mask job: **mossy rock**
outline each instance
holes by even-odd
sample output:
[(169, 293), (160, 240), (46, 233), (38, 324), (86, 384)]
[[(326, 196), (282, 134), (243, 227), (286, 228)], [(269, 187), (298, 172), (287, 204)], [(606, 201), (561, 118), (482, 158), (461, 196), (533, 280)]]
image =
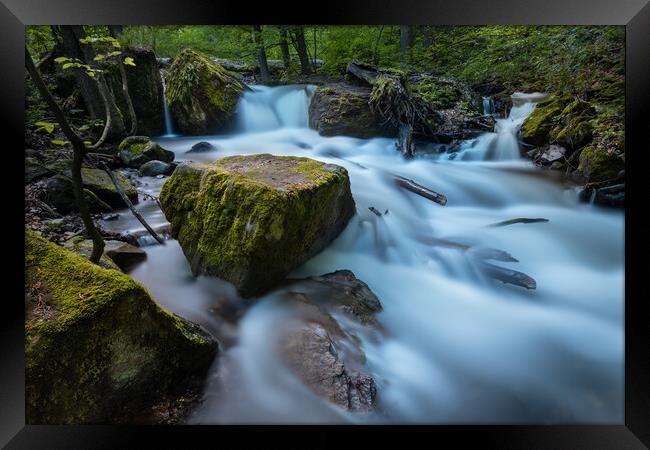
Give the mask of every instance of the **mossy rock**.
[(620, 171), (624, 169), (625, 165), (624, 156), (620, 153), (596, 146), (588, 146), (581, 150), (579, 161), (578, 172), (584, 176), (588, 182), (597, 182), (609, 180), (617, 178)]
[[(104, 170), (86, 167), (81, 168), (83, 187), (93, 192), (104, 202), (114, 208), (125, 208), (126, 206), (123, 200), (118, 192), (109, 176)], [(114, 171), (113, 173), (119, 186), (132, 203), (138, 203), (138, 195), (137, 190), (127, 177), (120, 172)]]
[(230, 74), (221, 66), (204, 55), (193, 50), (186, 48), (179, 52), (165, 73), (167, 105), (178, 130), (184, 134), (196, 135), (214, 133), (231, 124), (239, 98), (244, 90), (244, 85)]
[[(93, 241), (89, 239), (85, 239), (80, 236), (76, 236), (62, 243), (62, 246), (66, 249), (71, 251), (88, 260), (92, 253), (93, 245)], [(107, 256), (106, 251), (104, 251), (98, 264), (103, 268), (110, 269), (121, 270), (117, 264), (112, 259)]]
[(194, 273), (217, 276), (234, 284), (243, 296), (253, 296), (263, 292), (279, 282), (291, 271), (325, 248), (344, 228), (355, 212), (347, 171), (342, 167), (305, 158), (272, 156), (268, 154), (228, 157), (211, 164), (185, 163), (178, 166), (174, 173), (164, 184), (159, 197), (167, 219), (171, 222), (170, 231), (180, 243)]
[(596, 116), (596, 111), (588, 102), (577, 99), (567, 105), (562, 111), (560, 115), (557, 119), (557, 124), (550, 132), (549, 136), (552, 143), (557, 143), (569, 149), (576, 149), (583, 146), (592, 139), (594, 127), (591, 121)]
[(571, 98), (564, 96), (560, 96), (556, 94), (551, 96), (546, 100), (538, 104), (531, 114), (523, 123), (521, 129), (521, 139), (526, 143), (535, 146), (542, 146), (549, 143), (551, 131), (558, 122), (563, 111), (570, 102)]
[(152, 141), (146, 136), (132, 136), (124, 139), (119, 146), (119, 154), (122, 161), (126, 166), (133, 168), (137, 168), (150, 161), (156, 160), (164, 162), (170, 162), (174, 160), (175, 154), (171, 151), (164, 149), (158, 144)]
[[(56, 175), (47, 180), (46, 184), (47, 192), (47, 199), (49, 203), (57, 209), (60, 213), (65, 214), (78, 210), (74, 193), (72, 181), (68, 176), (62, 175)], [(91, 213), (103, 213), (111, 211), (112, 207), (108, 204), (100, 199), (94, 192), (88, 189), (84, 189), (85, 196)]]
[(310, 127), (317, 130), (322, 136), (333, 136), (340, 135), (361, 138), (366, 138), (395, 135), (396, 130), (385, 130), (370, 109), (368, 102), (370, 98), (371, 88), (344, 84), (335, 84), (318, 87), (312, 96), (309, 107), (309, 123)]
[(451, 83), (440, 80), (433, 77), (422, 77), (415, 83), (411, 83), (411, 90), (414, 96), (435, 110), (442, 110), (454, 107), (461, 98), (461, 92)]
[(39, 162), (36, 158), (29, 157), (25, 159), (25, 185), (49, 175), (53, 173), (51, 169), (45, 166)]
[(102, 268), (63, 248), (58, 246), (27, 230), (26, 235), (25, 286), (26, 332), (25, 349), (26, 371), (26, 423), (31, 424), (67, 424), (102, 423), (124, 420), (153, 402), (191, 374), (205, 369), (216, 355), (217, 345), (213, 338), (200, 327), (160, 308), (141, 285), (127, 275), (115, 270)]

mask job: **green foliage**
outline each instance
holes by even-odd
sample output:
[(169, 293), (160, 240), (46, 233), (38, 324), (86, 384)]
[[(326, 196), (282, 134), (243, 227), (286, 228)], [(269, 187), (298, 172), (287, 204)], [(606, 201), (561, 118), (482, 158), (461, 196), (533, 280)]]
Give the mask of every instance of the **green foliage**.
[(57, 125), (57, 124), (49, 122), (42, 121), (39, 121), (34, 124), (39, 127), (35, 131), (39, 132), (37, 131), (43, 130), (49, 134), (51, 134), (54, 130)]

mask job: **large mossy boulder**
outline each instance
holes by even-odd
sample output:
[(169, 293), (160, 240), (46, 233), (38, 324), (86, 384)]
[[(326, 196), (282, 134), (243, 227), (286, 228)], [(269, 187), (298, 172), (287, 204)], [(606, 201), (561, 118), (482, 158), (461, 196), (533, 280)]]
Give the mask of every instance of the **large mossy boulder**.
[(170, 231), (182, 247), (194, 274), (205, 274), (217, 276), (234, 284), (243, 296), (252, 296), (263, 292), (280, 281), (291, 271), (325, 248), (344, 228), (355, 212), (347, 171), (342, 167), (305, 158), (272, 156), (268, 154), (228, 157), (211, 164), (182, 163), (162, 187), (160, 199), (165, 215), (171, 223)]
[(321, 86), (316, 89), (312, 96), (309, 107), (309, 123), (310, 127), (317, 130), (322, 136), (335, 136), (340, 135), (361, 138), (368, 138), (395, 134), (386, 131), (381, 125), (370, 109), (368, 102), (370, 100), (371, 88), (347, 84), (332, 84), (334, 85)]
[(164, 149), (158, 144), (152, 141), (146, 136), (131, 136), (124, 139), (119, 146), (119, 154), (120, 158), (125, 165), (132, 168), (138, 168), (147, 162), (156, 160), (169, 163), (174, 160), (175, 156), (174, 152)]
[(26, 235), (25, 286), (26, 334), (25, 348), (26, 368), (26, 422), (30, 424), (64, 424), (103, 423), (128, 419), (131, 413), (136, 413), (192, 374), (205, 369), (216, 355), (217, 345), (213, 338), (200, 327), (160, 308), (141, 285), (130, 277), (118, 271), (99, 267), (28, 230)]
[[(105, 171), (100, 169), (87, 167), (82, 167), (81, 171), (83, 186), (97, 195), (103, 201), (114, 208), (125, 208), (126, 204), (117, 190), (110, 177)], [(138, 202), (138, 193), (136, 188), (129, 180), (126, 176), (119, 172), (114, 171), (113, 173), (119, 187), (133, 204)]]
[(178, 131), (184, 134), (195, 135), (214, 133), (231, 124), (238, 100), (244, 90), (243, 84), (219, 65), (202, 54), (187, 48), (178, 53), (165, 73), (167, 104)]
[[(58, 210), (61, 214), (67, 214), (78, 210), (76, 199), (74, 193), (72, 181), (70, 177), (62, 175), (55, 175), (45, 182), (47, 201)], [(103, 213), (111, 211), (112, 207), (108, 204), (100, 199), (94, 192), (88, 189), (84, 189), (85, 198), (91, 213)]]

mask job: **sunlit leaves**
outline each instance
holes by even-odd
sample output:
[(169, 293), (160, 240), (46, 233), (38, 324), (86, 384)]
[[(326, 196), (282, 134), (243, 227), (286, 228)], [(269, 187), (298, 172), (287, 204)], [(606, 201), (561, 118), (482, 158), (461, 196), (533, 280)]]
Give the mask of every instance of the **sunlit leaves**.
[(60, 140), (56, 139), (50, 141), (52, 144), (60, 146), (64, 146), (70, 143), (69, 142), (69, 141)]
[(134, 66), (136, 65), (132, 57), (126, 57), (125, 59), (124, 57), (123, 63), (126, 65)]
[(56, 126), (56, 124), (48, 122), (43, 121), (39, 121), (34, 124), (39, 127), (36, 131), (44, 130), (45, 131), (49, 134), (51, 134), (54, 130)]

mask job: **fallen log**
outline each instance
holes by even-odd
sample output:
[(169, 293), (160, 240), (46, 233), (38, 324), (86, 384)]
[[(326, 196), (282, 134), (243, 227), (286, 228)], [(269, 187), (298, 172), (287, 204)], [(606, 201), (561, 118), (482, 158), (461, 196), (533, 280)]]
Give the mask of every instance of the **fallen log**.
[(383, 74), (379, 69), (372, 65), (364, 63), (358, 60), (354, 59), (349, 62), (347, 68), (347, 72), (355, 77), (360, 80), (365, 82), (371, 86), (377, 78)]
[(517, 218), (490, 224), (486, 227), (500, 227), (518, 223), (532, 223), (549, 222), (549, 219), (541, 218)]
[(435, 202), (443, 206), (447, 204), (447, 199), (445, 195), (439, 193), (420, 185), (412, 180), (396, 175), (395, 174), (394, 179), (396, 184), (401, 187), (409, 191)]
[(531, 277), (524, 273), (508, 269), (484, 262), (479, 262), (479, 269), (486, 275), (492, 278), (496, 279), (505, 283), (523, 287), (527, 289), (536, 289), (536, 281)]
[(389, 210), (387, 210), (383, 213), (382, 213), (374, 207), (372, 206), (368, 208), (369, 210), (379, 217), (384, 216), (382, 215), (388, 214)]
[(113, 173), (106, 164), (102, 162), (102, 168), (106, 171), (120, 196), (140, 223), (144, 226), (151, 236), (155, 238), (161, 245), (165, 245), (164, 239), (159, 236), (150, 226), (146, 221), (135, 208), (132, 203), (123, 191), (119, 185)]

